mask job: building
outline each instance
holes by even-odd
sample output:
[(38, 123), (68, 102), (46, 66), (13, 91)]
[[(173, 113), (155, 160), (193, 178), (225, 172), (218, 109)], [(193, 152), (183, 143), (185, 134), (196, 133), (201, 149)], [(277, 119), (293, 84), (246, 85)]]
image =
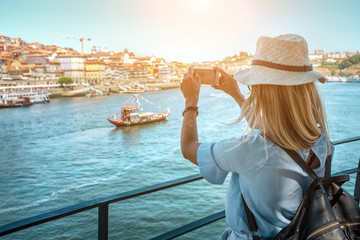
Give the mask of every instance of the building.
[(49, 61), (45, 64), (46, 68), (46, 80), (48, 84), (56, 84), (58, 80), (61, 76), (61, 71), (60, 62), (53, 60), (47, 60)]
[(19, 46), (17, 47), (23, 46), (24, 43), (25, 42), (20, 39), (22, 38), (10, 38), (10, 44), (12, 45)]
[(22, 68), (14, 67), (16, 68), (8, 68), (7, 77), (8, 78), (3, 78), (3, 80), (7, 80), (14, 81), (14, 84), (17, 85), (16, 82), (16, 81), (20, 81), (23, 80), (23, 73)]
[(4, 36), (5, 35), (0, 35), (0, 44), (7, 45), (11, 44), (10, 43), (10, 37)]
[(130, 61), (130, 56), (127, 49), (125, 49), (123, 55), (123, 63), (132, 63), (131, 59)]
[(324, 58), (324, 51), (322, 50), (315, 50), (314, 53), (310, 54), (309, 55), (310, 60), (313, 62), (319, 60), (323, 60)]
[(122, 66), (117, 64), (107, 64), (106, 66), (105, 64), (104, 80), (112, 85), (116, 84), (120, 84), (125, 78), (125, 72)]
[(27, 64), (39, 64), (46, 65), (48, 62), (47, 56), (45, 55), (36, 55), (38, 54), (34, 55), (30, 54), (28, 56), (24, 55), (24, 57), (23, 58), (27, 60)]
[(105, 64), (103, 60), (99, 60), (95, 59), (96, 60), (87, 60), (85, 63), (85, 74), (86, 82), (89, 83), (99, 84), (103, 83), (104, 79), (105, 71)]
[(314, 50), (314, 54), (316, 55), (320, 55), (324, 56), (324, 50)]
[(76, 83), (80, 84), (86, 82), (85, 77), (85, 65), (86, 57), (83, 55), (58, 55), (60, 56), (56, 56), (56, 61), (60, 62), (60, 67), (63, 72), (65, 77), (69, 77), (73, 79), (75, 84)]
[(0, 59), (0, 80), (1, 80), (6, 77), (7, 77), (7, 73), (8, 69), (7, 64), (7, 59)]
[(129, 68), (127, 69), (130, 71), (125, 71), (125, 77), (125, 78), (127, 77), (126, 75), (129, 74), (128, 77), (131, 83), (135, 84), (138, 83), (146, 83), (148, 79), (147, 69), (143, 64), (139, 63), (138, 64), (134, 64)]
[(347, 58), (346, 53), (340, 52), (332, 52), (334, 53), (329, 53), (325, 54), (325, 58), (328, 59), (341, 60), (345, 60)]
[(33, 42), (35, 43), (28, 44), (28, 47), (34, 49), (44, 49), (45, 47), (46, 46), (42, 43), (38, 42)]
[(169, 82), (170, 80), (170, 76), (171, 70), (167, 65), (163, 64), (158, 66), (158, 78), (160, 81)]

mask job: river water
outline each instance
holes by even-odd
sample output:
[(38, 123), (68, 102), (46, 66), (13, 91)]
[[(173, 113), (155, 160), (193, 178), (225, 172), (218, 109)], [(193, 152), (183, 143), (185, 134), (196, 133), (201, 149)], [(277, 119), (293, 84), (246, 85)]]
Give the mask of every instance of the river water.
[[(106, 119), (106, 115), (116, 113), (131, 95), (113, 95), (108, 97), (53, 99), (50, 104), (40, 104), (25, 108), (0, 109), (0, 225), (71, 205), (98, 198), (198, 173), (198, 168), (182, 157), (179, 141), (184, 101), (179, 88), (165, 91), (144, 93), (142, 96), (164, 108), (170, 108), (171, 114), (168, 120), (148, 125), (120, 128), (114, 128)], [(203, 180), (194, 183), (109, 205), (109, 239), (147, 239), (224, 209), (226, 186), (214, 186)], [(360, 84), (352, 83), (330, 83), (319, 86), (324, 97), (328, 117), (331, 140), (337, 140), (360, 135), (359, 125), (360, 113)], [(245, 125), (225, 125), (238, 118), (240, 111), (234, 101), (224, 94), (209, 87), (205, 87), (201, 89), (198, 123), (200, 141), (217, 141), (230, 136), (242, 135)], [(87, 212), (61, 219), (6, 236), (2, 239), (97, 239), (97, 208)], [(336, 152), (333, 162), (333, 172), (355, 167), (359, 158), (360, 143), (356, 142), (336, 147)], [(178, 239), (218, 239), (226, 225), (225, 219), (185, 235)], [(158, 111), (157, 107), (143, 101), (143, 109), (147, 111)], [(353, 191), (354, 176), (345, 186), (347, 190)]]

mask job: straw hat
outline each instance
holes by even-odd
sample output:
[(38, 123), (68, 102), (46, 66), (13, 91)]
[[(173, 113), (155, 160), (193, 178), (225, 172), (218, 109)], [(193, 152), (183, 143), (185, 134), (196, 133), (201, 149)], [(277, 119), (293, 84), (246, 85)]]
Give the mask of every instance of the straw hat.
[(308, 83), (317, 80), (323, 83), (326, 81), (322, 74), (313, 70), (309, 57), (308, 46), (304, 38), (295, 34), (287, 34), (272, 38), (263, 36), (258, 39), (256, 52), (252, 61), (251, 68), (238, 72), (234, 75), (234, 79), (243, 84), (248, 85), (264, 84), (281, 85), (298, 85)]

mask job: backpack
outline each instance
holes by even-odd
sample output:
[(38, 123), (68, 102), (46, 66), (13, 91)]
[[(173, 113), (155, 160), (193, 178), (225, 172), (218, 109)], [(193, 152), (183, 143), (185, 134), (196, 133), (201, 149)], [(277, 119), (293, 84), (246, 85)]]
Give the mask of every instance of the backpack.
[[(320, 178), (313, 170), (299, 155), (296, 151), (282, 148), (289, 154), (298, 165), (314, 179), (310, 185), (301, 202), (291, 222), (274, 237), (274, 240), (291, 239), (291, 240), (304, 239), (324, 240), (347, 239), (360, 239), (360, 210), (359, 205), (355, 200), (353, 196), (341, 188), (342, 184), (350, 179), (349, 175), (343, 175)], [(259, 232), (258, 236), (253, 235), (253, 239), (261, 239), (261, 233), (258, 229), (254, 216), (246, 204), (244, 198), (243, 200), (245, 211), (251, 232)]]

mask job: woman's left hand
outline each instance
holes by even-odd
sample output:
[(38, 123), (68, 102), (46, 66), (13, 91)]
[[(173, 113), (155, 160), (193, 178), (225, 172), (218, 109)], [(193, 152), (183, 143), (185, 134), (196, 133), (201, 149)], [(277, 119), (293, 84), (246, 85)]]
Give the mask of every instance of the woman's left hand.
[(182, 92), (184, 96), (185, 100), (185, 107), (192, 106), (197, 106), (199, 98), (200, 89), (201, 85), (201, 80), (199, 75), (197, 73), (194, 77), (193, 72), (193, 67), (188, 68), (188, 73), (185, 73), (181, 84), (180, 85), (180, 89)]

